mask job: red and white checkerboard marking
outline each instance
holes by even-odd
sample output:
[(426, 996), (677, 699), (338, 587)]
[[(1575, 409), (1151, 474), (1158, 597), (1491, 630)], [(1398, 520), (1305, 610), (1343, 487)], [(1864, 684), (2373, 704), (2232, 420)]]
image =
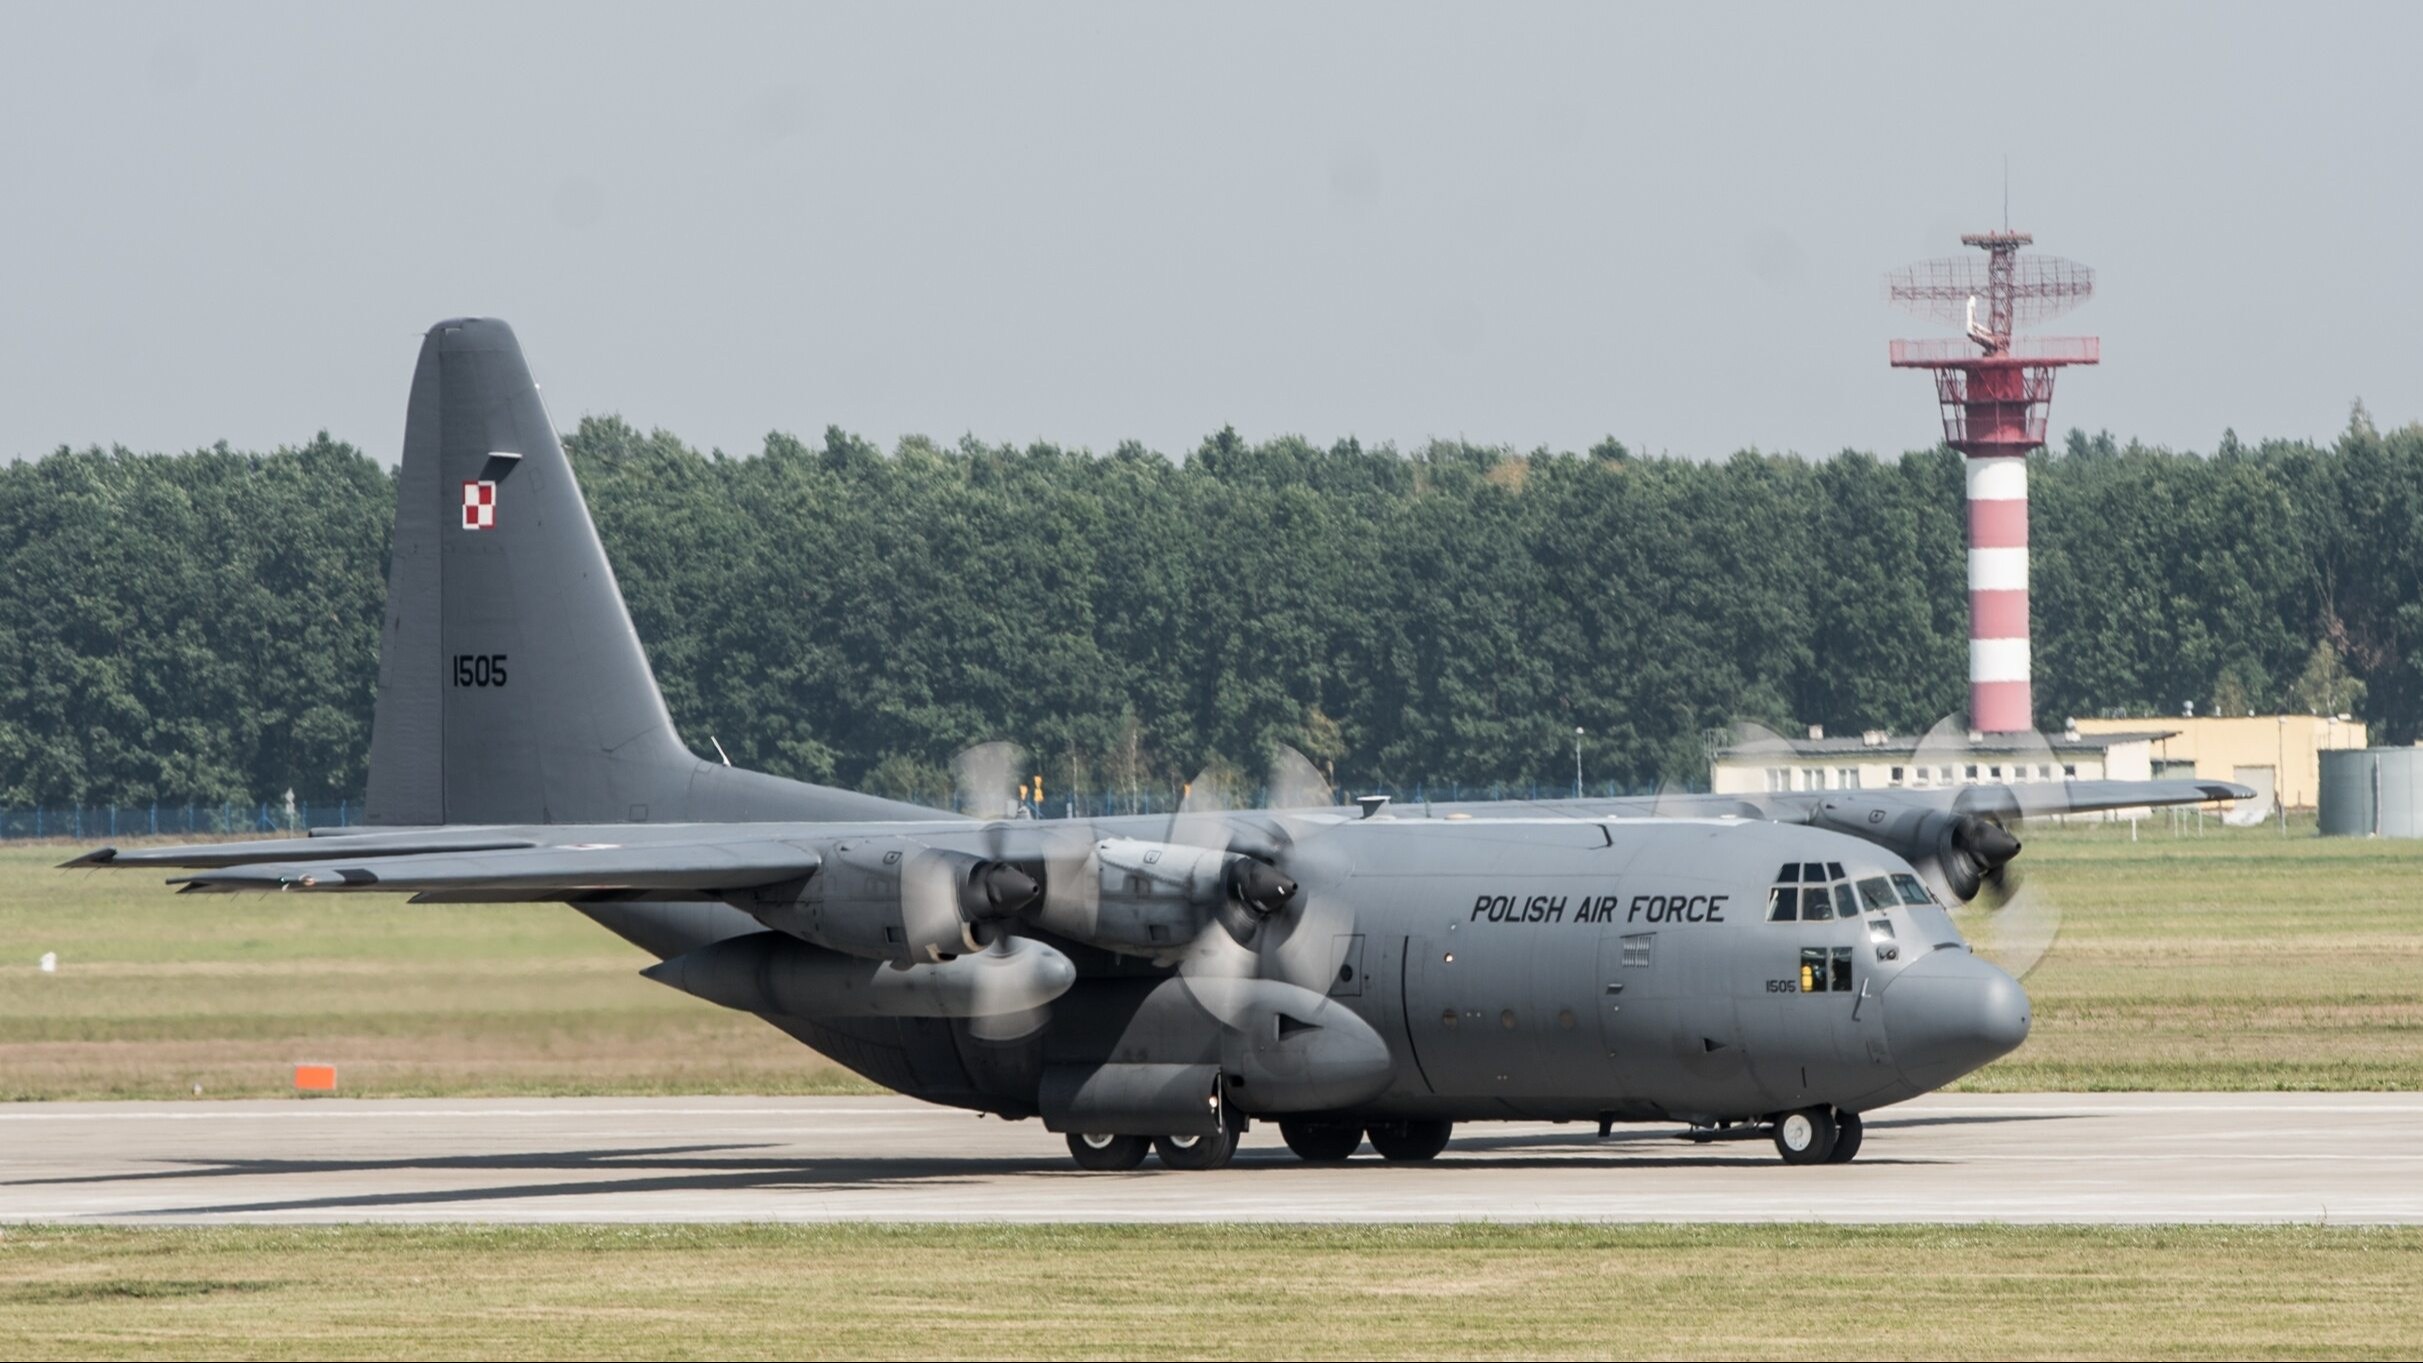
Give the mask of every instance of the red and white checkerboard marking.
[(496, 482), (483, 480), (466, 480), (462, 485), (462, 528), (466, 530), (490, 530), (496, 527)]

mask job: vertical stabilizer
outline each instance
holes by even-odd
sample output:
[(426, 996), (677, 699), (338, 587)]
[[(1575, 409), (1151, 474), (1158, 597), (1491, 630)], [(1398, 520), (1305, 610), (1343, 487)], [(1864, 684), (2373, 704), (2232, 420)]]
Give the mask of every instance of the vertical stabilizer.
[(421, 350), (408, 407), (367, 806), (370, 822), (392, 824), (606, 822), (681, 816), (665, 802), (683, 803), (697, 760), (678, 741), (575, 480), (510, 326), (494, 319), (457, 319), (433, 327)]
[(936, 818), (938, 811), (702, 762), (679, 741), (576, 481), (510, 326), (496, 319), (454, 319), (429, 330), (412, 384), (401, 464), (365, 816), (374, 825), (508, 824)]

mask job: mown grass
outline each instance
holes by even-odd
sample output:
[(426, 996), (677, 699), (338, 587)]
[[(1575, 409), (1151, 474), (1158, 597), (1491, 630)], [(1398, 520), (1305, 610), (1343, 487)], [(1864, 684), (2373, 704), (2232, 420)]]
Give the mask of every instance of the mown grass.
[[(336, 1063), (341, 1091), (363, 1097), (738, 1092), (781, 1094), (877, 1091), (753, 1018), (710, 1006), (637, 977), (649, 957), (562, 905), (413, 906), (391, 897), (176, 896), (157, 872), (56, 870), (68, 848), (0, 847), (0, 1095), (11, 1099), (260, 1096), (289, 1092), (294, 1062)], [(36, 970), (42, 952), (58, 953), (56, 974)]]
[(1698, 1226), (1042, 1227), (786, 1227), (0, 1229), (0, 1347), (9, 1357), (631, 1357), (1656, 1357), (2293, 1358), (2413, 1356), (2423, 1344), (2423, 1229)]
[(2029, 829), (2022, 859), (2031, 888), (2051, 895), (2062, 911), (2059, 937), (2025, 983), (2035, 1005), (2033, 1034), (2017, 1053), (1964, 1082), (1963, 1088), (2003, 1090), (2190, 1089), (2418, 1089), (2423, 1080), (2423, 842), (2314, 837), (2310, 818), (2280, 829), (2225, 830), (2213, 821), (2198, 835), (2191, 816), (2175, 835), (2167, 817), (2146, 823), (2132, 844), (2126, 824)]
[[(0, 1097), (21, 1098), (255, 1096), (286, 1092), (294, 1061), (336, 1062), (343, 1092), (395, 1096), (869, 1091), (864, 1084), (751, 1018), (714, 1008), (638, 978), (644, 955), (563, 906), (410, 906), (386, 897), (175, 896), (152, 872), (57, 871), (65, 847), (0, 847)], [(2037, 1006), (2028, 1045), (1965, 1083), (1984, 1089), (2420, 1089), (2423, 1075), (2423, 843), (2315, 838), (2306, 826), (2173, 834), (2160, 819), (2131, 844), (2126, 825), (2031, 830), (2022, 866), (2065, 909), (2059, 940), (2026, 982)], [(56, 975), (34, 970), (42, 952), (59, 953)]]

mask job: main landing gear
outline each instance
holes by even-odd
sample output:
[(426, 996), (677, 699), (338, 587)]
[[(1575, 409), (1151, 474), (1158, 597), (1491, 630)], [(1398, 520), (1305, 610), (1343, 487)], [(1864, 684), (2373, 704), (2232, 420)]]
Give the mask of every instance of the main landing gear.
[[(1289, 1118), (1278, 1123), (1287, 1146), (1299, 1157), (1311, 1163), (1340, 1163), (1358, 1153), (1366, 1137), (1384, 1161), (1430, 1161), (1442, 1152), (1452, 1137), (1454, 1123), (1442, 1120), (1407, 1120), (1364, 1124), (1329, 1120)], [(1065, 1139), (1072, 1157), (1081, 1169), (1102, 1172), (1128, 1171), (1140, 1167), (1149, 1153), (1157, 1153), (1163, 1165), (1171, 1169), (1206, 1170), (1226, 1167), (1235, 1156), (1242, 1124), (1224, 1121), (1220, 1132), (1210, 1135), (1166, 1135), (1153, 1137), (1096, 1133), (1069, 1133)]]
[(1070, 1154), (1081, 1169), (1098, 1172), (1124, 1172), (1140, 1167), (1149, 1153), (1158, 1153), (1164, 1166), (1175, 1169), (1204, 1170), (1223, 1168), (1233, 1159), (1240, 1133), (1231, 1128), (1211, 1135), (1166, 1135), (1154, 1137), (1100, 1133), (1069, 1133), (1066, 1138)]
[(1388, 1161), (1422, 1161), (1432, 1159), (1442, 1152), (1452, 1136), (1453, 1122), (1438, 1120), (1414, 1120), (1371, 1123), (1368, 1127), (1354, 1123), (1308, 1119), (1282, 1119), (1281, 1132), (1290, 1149), (1304, 1160), (1317, 1163), (1341, 1162), (1356, 1154), (1367, 1134), (1375, 1151)]
[(1824, 1107), (1813, 1107), (1784, 1113), (1774, 1121), (1773, 1136), (1778, 1152), (1786, 1163), (1800, 1165), (1849, 1162), (1858, 1154), (1865, 1128), (1859, 1115)]
[(1068, 1149), (1080, 1168), (1092, 1171), (1125, 1171), (1140, 1167), (1148, 1151), (1158, 1154), (1164, 1167), (1185, 1170), (1211, 1170), (1227, 1167), (1233, 1157), (1246, 1123), (1224, 1104), (1216, 1105), (1216, 1130), (1203, 1134), (1170, 1134), (1151, 1136), (1074, 1132), (1067, 1134)]

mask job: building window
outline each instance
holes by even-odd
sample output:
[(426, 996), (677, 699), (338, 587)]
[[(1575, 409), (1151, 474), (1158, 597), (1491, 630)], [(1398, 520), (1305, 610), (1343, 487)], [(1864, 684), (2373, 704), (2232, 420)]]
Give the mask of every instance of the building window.
[(1975, 782), (1979, 775), (1979, 767), (1975, 764), (1965, 764), (1964, 779), (1969, 782)]
[(1837, 789), (1856, 790), (1861, 788), (1860, 774), (1858, 768), (1847, 767), (1838, 769)]
[(1905, 784), (1905, 767), (1895, 766), (1890, 769), (1889, 783), (1896, 788)]
[(2064, 764), (2062, 768), (2065, 778), (2074, 780), (2077, 776), (2077, 769), (2075, 764)]

